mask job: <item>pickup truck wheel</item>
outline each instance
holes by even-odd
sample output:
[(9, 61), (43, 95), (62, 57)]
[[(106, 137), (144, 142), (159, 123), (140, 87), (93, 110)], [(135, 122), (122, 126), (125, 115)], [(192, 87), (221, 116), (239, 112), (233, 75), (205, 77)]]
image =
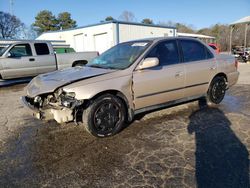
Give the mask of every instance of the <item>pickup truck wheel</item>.
[(85, 65), (82, 63), (77, 63), (72, 66), (74, 67), (81, 67)]
[(121, 129), (125, 121), (125, 116), (126, 112), (125, 107), (121, 100), (118, 97), (108, 94), (101, 96), (96, 99), (92, 102), (88, 108), (83, 111), (83, 118), (82, 116), (83, 123), (88, 132), (97, 137), (102, 137), (111, 136), (119, 132)]
[(227, 85), (226, 84), (226, 79), (224, 77), (220, 76), (216, 77), (212, 80), (212, 81), (209, 88), (207, 95), (208, 101), (215, 104), (219, 104), (224, 98), (226, 90)]

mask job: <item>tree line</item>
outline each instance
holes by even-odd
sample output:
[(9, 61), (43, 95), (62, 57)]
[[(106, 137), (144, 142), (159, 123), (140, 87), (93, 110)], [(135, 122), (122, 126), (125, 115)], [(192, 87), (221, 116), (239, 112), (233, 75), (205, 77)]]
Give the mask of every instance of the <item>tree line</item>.
[[(0, 11), (0, 39), (14, 39), (12, 38), (32, 39), (36, 38), (36, 36), (44, 32), (50, 31), (63, 30), (77, 27), (76, 21), (71, 18), (71, 14), (68, 12), (64, 12), (60, 13), (56, 16), (50, 11), (46, 10), (42, 10), (35, 16), (35, 21), (30, 27), (21, 22), (21, 20), (15, 16), (5, 12)], [(229, 44), (230, 26), (226, 24), (216, 24), (211, 26), (207, 28), (196, 30), (193, 25), (189, 25), (181, 23), (177, 23), (170, 21), (166, 22), (162, 21), (157, 23), (159, 25), (171, 26), (176, 27), (178, 32), (189, 33), (202, 34), (211, 36), (215, 37), (216, 41), (220, 46), (222, 51), (226, 51), (229, 50)], [(233, 28), (232, 46), (243, 46), (244, 42), (244, 25), (238, 25)], [(129, 11), (124, 11), (118, 18), (117, 20), (132, 22), (137, 22), (135, 15)], [(155, 24), (153, 20), (149, 18), (144, 18), (139, 22), (146, 24)], [(116, 19), (111, 16), (107, 16), (104, 20), (101, 20), (101, 22), (108, 21), (116, 20)], [(250, 46), (250, 28), (248, 31), (247, 46)]]

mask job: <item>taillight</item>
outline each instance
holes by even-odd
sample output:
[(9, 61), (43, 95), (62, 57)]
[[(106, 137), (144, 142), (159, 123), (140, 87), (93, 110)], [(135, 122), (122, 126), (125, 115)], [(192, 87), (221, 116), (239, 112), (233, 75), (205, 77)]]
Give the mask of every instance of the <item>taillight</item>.
[(235, 58), (235, 66), (237, 70), (238, 68), (238, 62)]

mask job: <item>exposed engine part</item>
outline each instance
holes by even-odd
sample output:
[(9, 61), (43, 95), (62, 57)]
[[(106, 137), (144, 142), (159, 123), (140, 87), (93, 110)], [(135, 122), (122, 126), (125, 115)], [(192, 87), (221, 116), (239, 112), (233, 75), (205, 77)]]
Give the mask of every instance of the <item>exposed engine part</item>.
[(73, 121), (74, 117), (73, 118), (73, 113), (71, 112), (74, 112), (70, 109), (64, 108), (61, 110), (51, 109), (51, 113), (53, 114), (55, 120), (59, 123), (61, 123)]

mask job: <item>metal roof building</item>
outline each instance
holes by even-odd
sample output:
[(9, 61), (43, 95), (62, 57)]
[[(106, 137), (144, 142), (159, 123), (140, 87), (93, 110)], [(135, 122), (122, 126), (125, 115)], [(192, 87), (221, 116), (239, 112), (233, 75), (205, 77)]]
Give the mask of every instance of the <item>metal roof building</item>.
[(68, 44), (72, 47), (77, 51), (97, 51), (101, 53), (113, 46), (119, 43), (137, 39), (157, 37), (176, 36), (176, 28), (172, 27), (157, 25), (118, 21), (114, 20), (115, 21), (103, 22), (96, 24), (66, 30), (47, 32), (40, 35), (37, 39), (40, 40), (63, 40), (67, 44)]
[(186, 33), (179, 33), (178, 31), (177, 36), (184, 37), (190, 37), (197, 38), (201, 40), (202, 40), (207, 43), (211, 43), (215, 42), (215, 37), (201, 34)]

